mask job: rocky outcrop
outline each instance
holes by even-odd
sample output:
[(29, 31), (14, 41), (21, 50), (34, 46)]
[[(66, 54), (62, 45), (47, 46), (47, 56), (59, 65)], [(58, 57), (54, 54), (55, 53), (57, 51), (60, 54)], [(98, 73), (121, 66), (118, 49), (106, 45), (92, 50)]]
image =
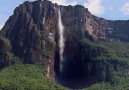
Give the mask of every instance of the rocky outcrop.
[[(29, 2), (27, 1), (22, 4), (14, 10), (14, 14), (9, 18), (1, 32), (1, 36), (6, 38), (9, 39), (11, 46), (11, 53), (20, 58), (20, 60), (24, 63), (43, 63), (46, 68), (48, 64), (50, 66), (51, 69), (49, 73), (53, 76), (54, 76), (54, 54), (56, 43), (54, 38), (57, 33), (55, 33), (57, 29), (58, 11), (53, 9), (56, 7), (57, 8), (58, 6), (48, 1), (44, 0), (43, 2), (41, 1)], [(1, 62), (4, 59), (0, 59)], [(50, 75), (51, 79), (53, 78)]]
[[(42, 63), (46, 68), (48, 77), (54, 82), (55, 72), (57, 77), (70, 77), (74, 76), (77, 78), (81, 77), (85, 75), (86, 76), (91, 75), (92, 74), (87, 74), (85, 73), (90, 73), (95, 74), (99, 72), (94, 73), (95, 70), (99, 71), (98, 67), (95, 67), (103, 63), (99, 62), (95, 64), (95, 62), (88, 62), (84, 65), (82, 61), (88, 59), (90, 60), (89, 55), (90, 50), (87, 49), (87, 51), (83, 51), (84, 47), (80, 44), (80, 40), (86, 38), (87, 38), (93, 41), (101, 40), (120, 41), (129, 41), (129, 30), (128, 32), (129, 25), (129, 21), (116, 21), (106, 20), (95, 16), (90, 13), (87, 8), (84, 8), (84, 7), (80, 5), (72, 6), (64, 6), (58, 5), (46, 0), (40, 0), (32, 2), (27, 1), (22, 4), (14, 10), (14, 13), (8, 20), (0, 33), (0, 37), (5, 37), (7, 40), (3, 42), (3, 39), (0, 39), (0, 64), (1, 68), (8, 65), (3, 63), (8, 63), (10, 59), (4, 58), (7, 56), (4, 54), (9, 54), (9, 56), (14, 57), (18, 57), (18, 61), (25, 63)], [(60, 69), (59, 46), (59, 39), (58, 16), (59, 18), (58, 11), (60, 10), (62, 19), (62, 23), (64, 27), (64, 39), (65, 44), (63, 56), (64, 56), (63, 66), (63, 70), (61, 73), (59, 67)], [(9, 42), (10, 43), (7, 47), (3, 44), (8, 40)], [(90, 67), (94, 68), (96, 68), (90, 71)], [(99, 53), (103, 53), (101, 52), (96, 52)], [(12, 64), (16, 62), (11, 63)]]

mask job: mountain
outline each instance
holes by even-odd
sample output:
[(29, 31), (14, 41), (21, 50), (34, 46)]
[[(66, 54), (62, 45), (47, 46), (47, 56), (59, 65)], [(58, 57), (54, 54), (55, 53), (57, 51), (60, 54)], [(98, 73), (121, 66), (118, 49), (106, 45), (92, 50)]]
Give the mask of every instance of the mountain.
[(70, 88), (84, 88), (96, 83), (102, 82), (115, 83), (114, 78), (118, 78), (128, 74), (129, 70), (129, 65), (128, 61), (129, 56), (128, 52), (129, 30), (128, 32), (129, 26), (129, 20), (115, 20), (117, 21), (108, 20), (94, 16), (87, 9), (80, 5), (72, 6), (66, 6), (58, 5), (46, 0), (40, 0), (32, 2), (27, 1), (15, 8), (13, 15), (9, 17), (9, 18), (0, 32), (0, 67), (1, 69), (6, 67), (17, 63), (22, 64), (20, 63), (27, 64), (42, 64), (44, 69), (46, 70), (46, 74), (53, 83), (57, 83)]

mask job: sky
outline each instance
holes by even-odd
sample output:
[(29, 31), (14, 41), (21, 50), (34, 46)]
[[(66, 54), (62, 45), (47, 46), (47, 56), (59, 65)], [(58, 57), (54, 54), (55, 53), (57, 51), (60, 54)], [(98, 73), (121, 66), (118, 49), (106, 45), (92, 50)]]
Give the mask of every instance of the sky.
[[(88, 9), (92, 14), (97, 16), (100, 17), (110, 20), (128, 20), (129, 18), (129, 0), (49, 0), (52, 1), (54, 3), (58, 3), (60, 5), (65, 5), (65, 6), (69, 5), (73, 5), (73, 6), (77, 4), (83, 5), (84, 7), (88, 8)], [(24, 2), (25, 1), (27, 0), (25, 0), (0, 0), (0, 30), (4, 25), (7, 20), (8, 20), (9, 16), (11, 16), (13, 13), (14, 9)], [(28, 0), (29, 1), (35, 1), (33, 0)]]

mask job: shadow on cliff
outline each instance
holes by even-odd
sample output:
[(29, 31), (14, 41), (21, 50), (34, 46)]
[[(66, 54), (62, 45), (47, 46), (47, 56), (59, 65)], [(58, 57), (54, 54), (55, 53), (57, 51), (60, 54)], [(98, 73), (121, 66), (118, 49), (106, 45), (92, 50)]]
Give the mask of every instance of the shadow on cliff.
[[(64, 50), (64, 58), (63, 62), (60, 61), (59, 54), (59, 50), (56, 50), (55, 55), (55, 62), (54, 66), (55, 70), (55, 76), (56, 74), (55, 78), (56, 82), (57, 83), (63, 86), (73, 89), (80, 89), (85, 88), (97, 82), (96, 77), (94, 74), (95, 70), (96, 71), (93, 67), (91, 71), (89, 71), (89, 67), (88, 67), (90, 64), (89, 65), (87, 61), (87, 65), (86, 63), (85, 65), (81, 58), (81, 49), (80, 45), (76, 44), (72, 44), (75, 42), (66, 42), (66, 46), (65, 46), (66, 48)], [(61, 63), (62, 65), (62, 70), (61, 67)]]
[[(88, 73), (88, 71), (86, 71), (84, 69), (82, 64), (78, 62), (71, 62), (67, 63), (69, 62), (65, 62), (63, 63), (64, 67), (63, 65), (63, 70), (61, 71), (58, 70), (59, 66), (58, 66), (54, 69), (56, 69), (56, 75), (55, 80), (56, 78), (56, 83), (57, 83), (63, 86), (73, 89), (80, 89), (85, 88), (97, 82), (96, 78), (95, 76)], [(87, 72), (87, 74), (85, 73), (86, 72)], [(59, 61), (58, 59), (57, 61)]]

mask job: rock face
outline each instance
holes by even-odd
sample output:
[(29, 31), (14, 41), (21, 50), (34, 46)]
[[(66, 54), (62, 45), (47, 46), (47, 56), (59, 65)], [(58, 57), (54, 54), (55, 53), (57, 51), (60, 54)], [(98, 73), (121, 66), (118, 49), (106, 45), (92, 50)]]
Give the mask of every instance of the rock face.
[[(85, 75), (82, 71), (87, 70), (82, 67), (83, 63), (80, 63), (82, 59), (82, 55), (86, 52), (83, 51), (83, 46), (81, 46), (79, 41), (84, 38), (87, 38), (94, 41), (101, 40), (106, 40), (129, 41), (129, 21), (115, 21), (107, 20), (94, 16), (89, 12), (87, 8), (83, 8), (85, 7), (79, 5), (73, 6), (60, 6), (56, 4), (51, 3), (50, 1), (44, 0), (43, 1), (39, 0), (40, 1), (29, 2), (27, 1), (22, 4), (14, 10), (14, 13), (8, 20), (0, 33), (1, 38), (0, 41), (0, 64), (1, 68), (19, 61), (21, 61), (24, 63), (43, 63), (46, 67), (48, 71), (48, 75), (51, 80), (54, 81), (55, 74), (55, 72), (57, 77), (65, 77), (72, 78), (70, 77), (74, 76), (77, 78), (82, 76)], [(59, 38), (58, 17), (58, 12), (60, 8), (60, 10), (62, 19), (62, 23), (64, 26), (64, 37), (65, 41), (64, 54), (63, 70), (60, 74), (60, 70), (59, 47)], [(94, 65), (87, 63), (88, 64), (83, 66), (85, 66), (89, 67)], [(94, 71), (91, 71), (92, 75), (94, 74)], [(12, 59), (8, 59), (8, 57), (12, 57)], [(83, 58), (88, 59), (86, 56)], [(4, 38), (8, 40), (1, 39)], [(13, 61), (14, 59), (15, 57), (15, 61)], [(99, 69), (95, 69), (93, 70), (97, 70)], [(87, 74), (86, 75), (90, 75), (91, 74)], [(7, 46), (3, 45), (6, 44)]]

